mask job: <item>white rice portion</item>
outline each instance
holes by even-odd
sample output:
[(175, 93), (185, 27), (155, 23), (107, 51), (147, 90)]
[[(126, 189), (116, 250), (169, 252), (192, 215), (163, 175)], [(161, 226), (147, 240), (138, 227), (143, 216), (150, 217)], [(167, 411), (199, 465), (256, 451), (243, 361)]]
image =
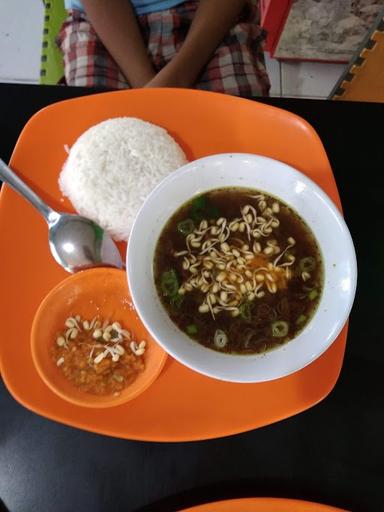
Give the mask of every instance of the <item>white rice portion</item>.
[(78, 213), (91, 219), (105, 229), (116, 240), (127, 240), (135, 217), (145, 198), (164, 177), (187, 162), (184, 152), (166, 130), (154, 124), (132, 117), (120, 117), (104, 121), (90, 128), (79, 137), (71, 149), (59, 177), (59, 185), (63, 195), (67, 196)]

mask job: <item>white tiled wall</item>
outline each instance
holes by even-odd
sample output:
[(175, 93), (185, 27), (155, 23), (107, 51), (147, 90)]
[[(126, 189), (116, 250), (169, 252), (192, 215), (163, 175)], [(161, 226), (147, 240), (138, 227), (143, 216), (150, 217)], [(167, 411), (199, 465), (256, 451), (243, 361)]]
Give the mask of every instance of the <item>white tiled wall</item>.
[(40, 58), (43, 24), (43, 17), (44, 9), (42, 0), (0, 0), (0, 82), (18, 82), (35, 83), (39, 81)]
[[(44, 9), (42, 0), (0, 0), (0, 82), (16, 82), (37, 83), (39, 79), (41, 45)], [(344, 69), (345, 65), (302, 62), (287, 62), (281, 63), (266, 56), (266, 62), (272, 85), (271, 96), (326, 98)]]
[(280, 74), (282, 95), (289, 97), (297, 97), (326, 98), (330, 93), (345, 69), (346, 64), (311, 62), (280, 62), (281, 72)]
[(278, 97), (282, 96), (281, 66), (278, 60), (270, 58), (269, 54), (265, 52), (265, 61), (267, 69), (271, 83), (270, 95), (273, 96), (278, 96)]
[(336, 83), (346, 68), (346, 64), (311, 62), (295, 62), (291, 61), (281, 62), (271, 58), (266, 53), (266, 64), (271, 82), (271, 96), (317, 98), (315, 99), (327, 98)]

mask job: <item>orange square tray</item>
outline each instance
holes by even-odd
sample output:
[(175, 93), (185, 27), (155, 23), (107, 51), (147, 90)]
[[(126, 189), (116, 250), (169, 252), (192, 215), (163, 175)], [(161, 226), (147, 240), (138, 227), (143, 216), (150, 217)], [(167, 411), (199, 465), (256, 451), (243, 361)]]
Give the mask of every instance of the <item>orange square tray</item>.
[[(5, 383), (11, 394), (25, 407), (48, 418), (90, 431), (123, 438), (156, 441), (182, 441), (214, 438), (246, 431), (283, 419), (305, 410), (322, 400), (333, 388), (340, 372), (346, 343), (347, 325), (333, 344), (320, 358), (305, 368), (287, 377), (267, 383), (239, 384), (221, 382), (195, 373), (170, 358), (158, 380), (143, 394), (128, 404), (105, 410), (92, 410), (69, 404), (52, 393), (40, 379), (33, 365), (30, 349), (30, 328), (37, 307), (48, 291), (67, 275), (53, 260), (48, 247), (46, 223), (31, 206), (5, 185), (0, 197), (0, 277), (1, 283), (0, 310), (2, 330), (0, 337), (0, 366)], [(256, 102), (220, 94), (189, 90), (165, 89), (142, 89), (98, 94), (59, 102), (41, 110), (30, 119), (23, 130), (12, 155), (11, 166), (53, 207), (60, 210), (71, 210), (71, 205), (62, 199), (57, 182), (59, 172), (66, 158), (65, 145), (71, 146), (79, 135), (90, 126), (107, 118), (119, 116), (136, 116), (166, 128), (183, 147), (189, 160), (220, 152), (246, 152), (262, 154), (288, 163), (309, 176), (323, 188), (340, 209), (340, 200), (330, 165), (320, 139), (312, 127), (302, 119), (288, 112)]]

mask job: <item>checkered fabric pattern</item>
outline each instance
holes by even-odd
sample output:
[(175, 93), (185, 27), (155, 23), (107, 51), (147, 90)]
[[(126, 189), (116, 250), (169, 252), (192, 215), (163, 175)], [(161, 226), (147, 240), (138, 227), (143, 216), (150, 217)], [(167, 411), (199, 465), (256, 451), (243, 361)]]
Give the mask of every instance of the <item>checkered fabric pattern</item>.
[[(270, 85), (264, 62), (262, 47), (264, 36), (263, 30), (259, 27), (258, 8), (249, 4), (235, 24), (218, 47), (195, 84), (197, 89), (219, 92), (245, 97), (264, 96), (268, 95)], [(63, 25), (58, 38), (58, 44), (64, 56), (65, 78), (68, 85), (113, 88), (129, 88), (129, 84), (91, 26), (85, 13), (72, 9)], [(138, 20), (154, 67), (158, 71), (168, 63), (181, 47), (190, 27), (198, 4), (198, 0), (190, 0), (171, 9), (139, 16)]]

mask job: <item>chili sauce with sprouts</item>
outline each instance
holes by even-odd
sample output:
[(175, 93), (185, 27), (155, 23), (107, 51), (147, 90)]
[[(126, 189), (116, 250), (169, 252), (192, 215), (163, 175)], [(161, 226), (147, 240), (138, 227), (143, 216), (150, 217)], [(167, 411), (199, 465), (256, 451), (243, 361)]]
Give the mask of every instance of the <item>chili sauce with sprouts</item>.
[(121, 326), (119, 322), (107, 320), (103, 321), (96, 316), (91, 320), (82, 319), (79, 314), (67, 318), (62, 330), (58, 332), (51, 350), (52, 358), (61, 372), (74, 386), (87, 393), (95, 395), (110, 395), (117, 396), (129, 385), (134, 382), (139, 374), (144, 370), (145, 366), (143, 355), (146, 349), (146, 343), (143, 339), (139, 344), (134, 340), (131, 332)]

